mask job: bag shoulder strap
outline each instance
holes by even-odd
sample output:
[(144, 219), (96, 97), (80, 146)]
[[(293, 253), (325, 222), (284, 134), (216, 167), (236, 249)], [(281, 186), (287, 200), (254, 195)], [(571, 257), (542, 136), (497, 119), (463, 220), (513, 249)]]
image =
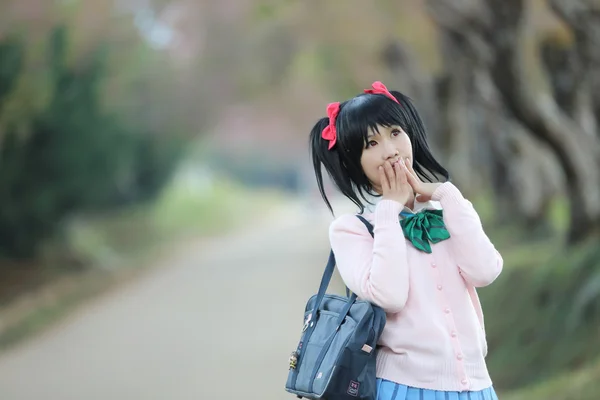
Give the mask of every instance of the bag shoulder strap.
[(374, 228), (372, 224), (368, 221), (361, 215), (356, 215), (367, 228), (371, 236), (374, 237)]

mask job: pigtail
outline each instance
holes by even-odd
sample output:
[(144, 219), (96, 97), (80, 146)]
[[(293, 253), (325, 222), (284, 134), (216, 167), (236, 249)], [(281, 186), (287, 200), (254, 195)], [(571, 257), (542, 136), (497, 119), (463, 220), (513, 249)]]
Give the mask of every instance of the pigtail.
[(413, 147), (414, 164), (413, 167), (416, 173), (426, 180), (432, 182), (439, 179), (439, 176), (443, 176), (447, 180), (449, 180), (449, 172), (434, 158), (427, 141), (427, 135), (425, 125), (415, 107), (413, 103), (409, 97), (397, 91), (389, 91), (399, 102), (410, 121), (409, 126), (412, 132), (407, 132), (410, 136)]
[(332, 207), (325, 192), (322, 170), (322, 164), (329, 171), (328, 166), (334, 165), (335, 161), (333, 155), (333, 151), (328, 150), (329, 142), (322, 138), (322, 131), (329, 125), (329, 119), (325, 117), (320, 119), (311, 130), (310, 137), (310, 152), (318, 188), (321, 195), (329, 210), (333, 213)]
[(364, 210), (364, 206), (353, 190), (354, 186), (346, 167), (341, 151), (341, 143), (338, 141), (333, 148), (328, 149), (329, 141), (322, 138), (322, 133), (329, 123), (329, 118), (322, 118), (313, 127), (310, 134), (310, 152), (319, 191), (330, 212), (333, 214), (333, 209), (325, 191), (322, 170), (323, 166), (339, 191), (359, 207), (361, 211)]

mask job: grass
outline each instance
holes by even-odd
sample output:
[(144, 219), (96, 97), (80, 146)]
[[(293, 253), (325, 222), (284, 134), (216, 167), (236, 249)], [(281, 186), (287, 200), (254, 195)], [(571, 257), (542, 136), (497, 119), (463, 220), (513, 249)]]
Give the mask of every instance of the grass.
[(594, 315), (593, 302), (579, 308), (575, 306), (574, 300), (590, 275), (594, 273), (590, 267), (596, 263), (600, 252), (595, 245), (582, 250), (577, 256), (565, 253), (549, 245), (542, 254), (547, 262), (524, 263), (520, 266), (508, 268), (495, 284), (480, 291), (483, 305), (486, 312), (486, 327), (490, 352), (488, 364), (498, 388), (520, 387), (552, 378), (559, 374), (579, 368), (595, 360), (600, 354), (600, 338), (597, 334), (598, 315)]
[(278, 192), (265, 190), (253, 192), (228, 180), (215, 185), (210, 191), (200, 191), (181, 184), (174, 184), (166, 189), (156, 201), (149, 205), (121, 211), (107, 216), (101, 215), (75, 221), (70, 228), (68, 241), (72, 243), (78, 253), (92, 259), (96, 265), (116, 265), (118, 256), (129, 258), (148, 251), (150, 246), (166, 242), (172, 242), (183, 237), (221, 234), (240, 224), (256, 215), (260, 215), (283, 198)]
[[(156, 259), (185, 239), (223, 234), (238, 226), (259, 218), (283, 200), (283, 195), (270, 191), (251, 191), (230, 181), (222, 181), (209, 190), (194, 190), (188, 186), (176, 183), (166, 189), (154, 203), (102, 215), (79, 217), (68, 224), (62, 241), (67, 243), (68, 250), (84, 267), (69, 269), (60, 264), (61, 258), (46, 257), (36, 269), (45, 275), (43, 281), (35, 286), (29, 285), (23, 293), (8, 300), (4, 298), (0, 314), (0, 349), (5, 349), (31, 336), (59, 320), (84, 302), (131, 278), (156, 264)], [(62, 252), (65, 246), (56, 246), (55, 252)]]
[(563, 374), (555, 378), (534, 386), (528, 387), (524, 389), (502, 395), (502, 400), (534, 400), (538, 399), (567, 400), (597, 400), (600, 392), (600, 359), (586, 367), (576, 371)]
[[(475, 202), (488, 233), (504, 258), (504, 271), (494, 284), (478, 291), (485, 311), (489, 353), (487, 361), (496, 388), (501, 394), (502, 399), (516, 400), (557, 399), (597, 399), (600, 391), (600, 339), (598, 328), (600, 324), (600, 250), (596, 239), (575, 247), (567, 247), (558, 234), (534, 235), (530, 229), (519, 228), (509, 224), (500, 226), (493, 224), (490, 202), (482, 198)], [(569, 223), (565, 205), (560, 199), (551, 208), (549, 228), (554, 232), (563, 233)]]

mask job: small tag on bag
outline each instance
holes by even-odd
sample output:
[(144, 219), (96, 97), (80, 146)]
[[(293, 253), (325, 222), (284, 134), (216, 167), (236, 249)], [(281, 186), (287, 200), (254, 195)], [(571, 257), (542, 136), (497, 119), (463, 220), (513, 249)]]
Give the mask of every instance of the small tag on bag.
[(370, 354), (372, 350), (372, 347), (368, 345), (364, 344), (366, 345), (363, 345), (362, 350), (363, 351)]

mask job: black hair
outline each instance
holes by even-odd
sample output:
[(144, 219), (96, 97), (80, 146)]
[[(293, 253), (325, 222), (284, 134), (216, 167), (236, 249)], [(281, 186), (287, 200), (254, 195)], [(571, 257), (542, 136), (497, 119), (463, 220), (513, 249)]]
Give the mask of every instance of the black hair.
[(322, 138), (322, 131), (330, 124), (327, 117), (320, 119), (314, 126), (310, 134), (311, 157), (319, 190), (329, 210), (334, 213), (324, 189), (322, 169), (322, 165), (334, 183), (343, 195), (357, 205), (362, 213), (365, 207), (364, 201), (371, 204), (367, 196), (378, 196), (363, 170), (360, 162), (370, 129), (377, 130), (377, 125), (388, 127), (398, 125), (409, 135), (413, 153), (413, 169), (422, 179), (430, 182), (439, 181), (440, 176), (449, 181), (449, 173), (432, 155), (427, 142), (425, 126), (413, 103), (409, 97), (397, 91), (390, 92), (398, 100), (399, 104), (382, 94), (361, 94), (340, 104), (340, 110), (336, 121), (337, 141), (329, 151), (329, 141)]

